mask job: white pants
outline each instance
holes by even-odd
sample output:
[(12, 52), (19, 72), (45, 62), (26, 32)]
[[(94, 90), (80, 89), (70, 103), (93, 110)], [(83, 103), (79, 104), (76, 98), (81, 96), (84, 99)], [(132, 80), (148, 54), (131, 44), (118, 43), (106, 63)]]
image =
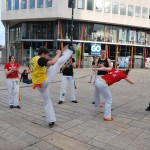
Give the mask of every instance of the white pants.
[(63, 65), (65, 64), (72, 54), (72, 53), (73, 52), (68, 49), (64, 51), (63, 56), (60, 57), (54, 65), (49, 67), (47, 70), (47, 77), (46, 82), (45, 80), (42, 84), (42, 88), (39, 87), (37, 88), (41, 94), (44, 100), (44, 106), (46, 113), (47, 121), (48, 123), (55, 122), (56, 120), (55, 114), (51, 100), (50, 95), (49, 86), (50, 82), (54, 79), (54, 77)]
[(95, 106), (99, 106), (100, 103), (99, 94), (103, 94), (101, 95), (103, 96), (105, 101), (105, 105), (104, 118), (111, 118), (111, 108), (112, 100), (112, 96), (109, 89), (108, 85), (107, 85), (100, 77), (96, 79), (95, 86)]
[(74, 80), (73, 76), (62, 76), (61, 85), (60, 96), (59, 100), (61, 101), (65, 101), (66, 87), (67, 81), (69, 83), (71, 95), (71, 100), (76, 100), (75, 97), (75, 93)]
[(18, 78), (14, 79), (10, 79), (10, 78), (6, 80), (7, 84), (8, 93), (8, 97), (9, 105), (11, 105), (15, 106), (19, 105), (19, 79)]

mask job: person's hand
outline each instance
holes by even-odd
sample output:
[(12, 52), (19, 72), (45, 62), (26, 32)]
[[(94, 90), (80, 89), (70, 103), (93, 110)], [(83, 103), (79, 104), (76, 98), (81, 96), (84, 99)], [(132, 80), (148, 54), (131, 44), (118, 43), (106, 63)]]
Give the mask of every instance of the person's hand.
[(56, 52), (57, 53), (55, 54), (60, 56), (61, 54), (61, 50), (57, 50)]
[(104, 65), (102, 64), (97, 65), (100, 67), (104, 67)]

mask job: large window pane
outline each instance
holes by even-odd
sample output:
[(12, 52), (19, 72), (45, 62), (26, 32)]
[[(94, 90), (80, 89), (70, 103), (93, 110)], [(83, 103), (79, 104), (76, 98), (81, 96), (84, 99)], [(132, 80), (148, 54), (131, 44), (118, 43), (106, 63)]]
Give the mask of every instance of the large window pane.
[(94, 0), (87, 0), (87, 10), (93, 10)]
[[(72, 6), (73, 4), (75, 9), (75, 4), (76, 0), (72, 1), (74, 0), (68, 0), (68, 8), (72, 8)], [(74, 1), (74, 5), (73, 3)]]
[(77, 8), (80, 9), (84, 9), (84, 2), (85, 4), (84, 0), (77, 0)]
[(110, 13), (111, 11), (111, 3), (109, 2), (105, 2), (104, 9), (105, 14), (106, 13)]
[(96, 11), (102, 12), (103, 4), (103, 2), (99, 0), (96, 0), (96, 4), (95, 8), (96, 6)]
[(118, 14), (119, 4), (114, 2), (112, 5), (112, 13), (114, 14)]
[(141, 7), (139, 6), (135, 6), (135, 17), (141, 17)]
[(30, 0), (29, 3), (29, 8), (31, 9), (35, 8), (35, 0)]
[(126, 15), (126, 5), (124, 4), (120, 4), (120, 15)]
[(133, 16), (134, 14), (134, 6), (132, 5), (128, 5), (128, 16)]
[(43, 8), (43, 0), (37, 0), (37, 8)]
[(14, 0), (13, 7), (14, 10), (18, 10), (19, 8), (19, 0)]
[(11, 10), (11, 0), (7, 0), (6, 3), (6, 10)]
[(46, 7), (52, 7), (52, 0), (46, 0)]
[(147, 20), (148, 14), (148, 8), (143, 7), (142, 10), (142, 18), (146, 18)]
[(21, 9), (26, 9), (27, 7), (27, 0), (21, 0)]

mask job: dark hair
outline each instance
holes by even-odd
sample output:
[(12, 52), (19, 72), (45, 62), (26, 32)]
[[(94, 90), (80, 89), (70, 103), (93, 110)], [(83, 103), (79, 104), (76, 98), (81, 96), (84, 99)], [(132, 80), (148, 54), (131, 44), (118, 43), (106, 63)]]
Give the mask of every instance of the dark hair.
[(26, 69), (22, 72), (25, 73), (27, 70)]
[(10, 55), (9, 58), (9, 62), (10, 62), (12, 57), (16, 58), (15, 57), (14, 55)]
[(38, 51), (38, 55), (42, 55), (44, 52), (44, 54), (48, 54), (49, 52), (49, 51), (46, 47), (42, 46), (41, 46)]
[(128, 75), (130, 70), (129, 71), (129, 67), (128, 69), (124, 70), (123, 71), (124, 74)]

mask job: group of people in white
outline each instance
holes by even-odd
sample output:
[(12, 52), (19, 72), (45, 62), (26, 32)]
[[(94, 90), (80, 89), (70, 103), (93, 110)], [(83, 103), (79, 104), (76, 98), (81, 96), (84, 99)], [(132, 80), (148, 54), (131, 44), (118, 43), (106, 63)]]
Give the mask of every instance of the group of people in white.
[[(73, 71), (76, 67), (75, 59), (71, 57), (75, 50), (73, 46), (70, 42), (65, 48), (62, 55), (61, 50), (56, 50), (56, 56), (51, 60), (48, 59), (49, 50), (43, 46), (39, 48), (37, 56), (33, 57), (30, 61), (30, 71), (33, 87), (33, 89), (37, 89), (40, 93), (44, 100), (44, 106), (46, 114), (47, 121), (51, 129), (54, 126), (56, 121), (56, 117), (50, 96), (49, 85), (59, 70), (62, 69), (62, 74), (61, 87), (59, 99), (58, 104), (62, 104), (65, 100), (66, 88), (66, 83), (68, 82), (70, 86), (71, 94), (71, 103), (78, 103), (75, 96), (74, 75)], [(112, 97), (109, 88), (109, 86), (116, 82), (121, 81), (119, 80), (124, 79), (131, 84), (134, 83), (129, 79), (127, 75), (128, 75), (129, 69), (123, 71), (121, 70), (117, 70), (111, 66), (111, 62), (109, 58), (106, 59), (105, 50), (101, 50), (99, 59), (94, 58), (92, 65), (94, 80), (94, 98), (93, 103), (96, 107), (100, 105), (100, 95), (101, 93), (105, 101), (104, 121), (113, 121), (111, 114)], [(20, 66), (15, 61), (15, 57), (10, 55), (9, 61), (4, 67), (5, 72), (7, 81), (9, 106), (11, 109), (16, 108), (21, 109), (18, 99), (19, 99), (19, 76), (20, 72), (19, 70)], [(90, 82), (92, 81), (92, 77), (90, 77)]]

